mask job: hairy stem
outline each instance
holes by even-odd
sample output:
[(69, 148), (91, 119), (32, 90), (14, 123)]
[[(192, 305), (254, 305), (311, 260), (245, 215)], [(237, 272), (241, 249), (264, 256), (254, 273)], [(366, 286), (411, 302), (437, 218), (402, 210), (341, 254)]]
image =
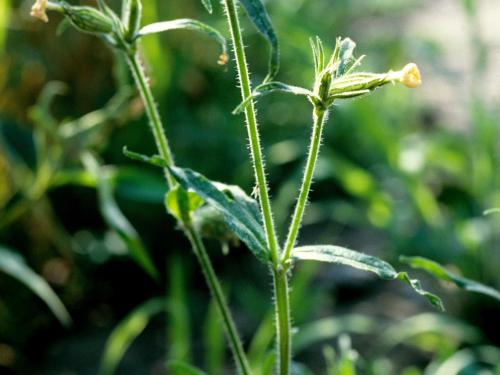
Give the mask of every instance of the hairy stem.
[(278, 355), (278, 361), (277, 365), (279, 375), (290, 375), (291, 359), (291, 348), (292, 344), (291, 337), (290, 309), (288, 279), (287, 272), (285, 268), (281, 268), (273, 271), (273, 277), (275, 305), (276, 333), (276, 340)]
[[(199, 235), (190, 225), (185, 225), (185, 232), (190, 241), (203, 273), (210, 291), (215, 301), (221, 316), (225, 329), (231, 350), (235, 359), (238, 368), (241, 374), (246, 375), (252, 374), (235, 324), (231, 314), (220, 284), (214, 270), (207, 252)], [(174, 159), (164, 132), (162, 122), (154, 101), (152, 92), (147, 82), (147, 78), (140, 61), (137, 52), (126, 54), (127, 60), (144, 103), (146, 112), (149, 119), (156, 145), (160, 154), (169, 166), (174, 166)], [(171, 187), (175, 186), (176, 182), (167, 169), (165, 169), (165, 175), (168, 185)]]
[(291, 251), (296, 241), (302, 220), (311, 186), (316, 163), (318, 158), (324, 124), (326, 122), (327, 114), (326, 110), (319, 108), (315, 108), (313, 112), (313, 128), (307, 161), (299, 196), (294, 212), (286, 241), (282, 260), (285, 262), (290, 258)]
[[(127, 60), (144, 103), (146, 112), (150, 122), (150, 125), (159, 154), (166, 162), (170, 166), (174, 165), (173, 155), (164, 131), (159, 113), (155, 103), (153, 95), (139, 57), (138, 52), (131, 52), (131, 54), (127, 54)], [(170, 187), (174, 187), (176, 183), (167, 168), (164, 171), (167, 182)]]
[(223, 322), (238, 368), (241, 374), (246, 375), (250, 375), (251, 371), (233, 319), (223, 292), (203, 243), (199, 235), (192, 227), (187, 227), (186, 233), (191, 243), (192, 247), (201, 267), (207, 283), (217, 306)]
[[(272, 262), (274, 290), (275, 294), (276, 330), (278, 353), (278, 371), (280, 375), (289, 375), (290, 371), (291, 353), (290, 320), (289, 290), (286, 267), (281, 266), (279, 248), (274, 226), (270, 201), (268, 194), (268, 190), (256, 116), (253, 100), (249, 99), (245, 109), (246, 122), (255, 177), (257, 183), (266, 236)], [(223, 0), (227, 16), (236, 59), (238, 75), (240, 83), (242, 100), (245, 100), (251, 96), (251, 87), (239, 20), (234, 0)]]
[[(256, 181), (257, 184), (267, 240), (272, 261), (275, 266), (279, 263), (279, 249), (273, 221), (272, 212), (268, 191), (268, 186), (265, 173), (264, 162), (260, 142), (258, 127), (253, 100), (249, 100), (245, 110), (246, 121), (251, 153)], [(233, 47), (236, 57), (238, 75), (240, 83), (242, 100), (245, 100), (251, 96), (251, 86), (239, 20), (234, 0), (224, 0), (224, 3), (230, 29)]]

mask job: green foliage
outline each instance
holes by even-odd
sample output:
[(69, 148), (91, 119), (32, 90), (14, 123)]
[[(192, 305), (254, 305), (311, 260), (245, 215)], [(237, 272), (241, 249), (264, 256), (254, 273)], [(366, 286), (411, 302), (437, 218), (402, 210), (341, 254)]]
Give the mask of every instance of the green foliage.
[(302, 260), (312, 260), (347, 265), (365, 271), (374, 273), (381, 278), (387, 280), (402, 280), (409, 284), (417, 293), (423, 296), (433, 305), (443, 311), (444, 307), (440, 298), (433, 294), (422, 289), (419, 281), (415, 279), (411, 279), (406, 272), (397, 272), (390, 264), (375, 257), (341, 247), (330, 245), (317, 245), (313, 246), (303, 246), (292, 249), (292, 257)]
[(63, 325), (67, 326), (71, 325), (71, 318), (63, 303), (45, 280), (31, 269), (26, 263), (23, 257), (19, 253), (0, 245), (0, 270), (21, 282), (40, 298), (45, 302), (55, 316)]
[(82, 156), (82, 161), (88, 171), (96, 177), (97, 181), (97, 189), (99, 200), (99, 207), (102, 215), (106, 222), (120, 237), (126, 245), (131, 257), (152, 277), (158, 279), (158, 272), (151, 258), (137, 232), (132, 225), (121, 211), (116, 202), (113, 196), (113, 189), (110, 176), (106, 174), (105, 168), (100, 167), (95, 157), (92, 154), (88, 153)]
[(263, 262), (267, 262), (269, 253), (266, 244), (264, 230), (261, 222), (261, 218), (256, 201), (250, 197), (239, 187), (210, 181), (202, 175), (192, 170), (173, 167), (169, 169), (184, 189), (195, 191), (208, 204), (220, 211), (223, 215), (226, 223), (229, 227), (249, 248), (256, 257)]
[(411, 257), (401, 256), (400, 261), (416, 269), (422, 269), (439, 279), (453, 283), (460, 288), (469, 291), (489, 296), (500, 301), (500, 292), (493, 288), (485, 285), (478, 282), (458, 275), (448, 270), (438, 263), (426, 258), (418, 256)]
[(267, 41), (270, 47), (269, 70), (264, 82), (265, 83), (272, 80), (277, 74), (279, 70), (279, 50), (278, 39), (274, 30), (270, 19), (266, 9), (261, 0), (239, 0), (245, 9), (251, 21), (256, 28)]
[(165, 302), (164, 298), (155, 298), (145, 302), (136, 308), (117, 325), (106, 342), (99, 368), (99, 375), (111, 375), (115, 373), (118, 366), (126, 352), (136, 338), (142, 333), (149, 322), (154, 316), (165, 309)]
[(198, 208), (202, 206), (204, 202), (202, 198), (196, 193), (191, 191), (186, 192), (182, 187), (176, 186), (166, 194), (165, 199), (165, 204), (170, 214), (174, 216), (179, 222), (184, 223), (189, 223), (191, 220), (191, 214), (195, 212)]

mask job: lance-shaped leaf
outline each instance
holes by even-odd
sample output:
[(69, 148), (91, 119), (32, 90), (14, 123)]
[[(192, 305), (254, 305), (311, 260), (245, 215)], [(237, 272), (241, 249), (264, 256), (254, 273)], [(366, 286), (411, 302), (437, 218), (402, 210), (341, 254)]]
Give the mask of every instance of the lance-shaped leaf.
[(146, 155), (127, 150), (129, 149), (125, 145), (122, 150), (123, 154), (130, 159), (138, 161), (158, 167), (162, 168), (166, 168), (168, 164), (167, 163), (162, 157), (158, 155), (154, 155), (150, 157)]
[(140, 37), (150, 34), (158, 33), (171, 30), (184, 29), (201, 32), (206, 34), (220, 44), (222, 51), (220, 58), (219, 63), (224, 64), (227, 59), (227, 45), (226, 40), (219, 31), (204, 23), (193, 19), (181, 19), (159, 22), (150, 24), (140, 29), (137, 36)]
[(19, 254), (5, 247), (0, 246), (0, 270), (18, 280), (26, 286), (45, 302), (55, 316), (63, 325), (68, 326), (71, 324), (71, 319), (68, 312), (59, 298), (45, 280), (31, 269), (26, 263), (23, 257)]
[(500, 214), (500, 208), (492, 208), (484, 211), (484, 215), (496, 214)]
[(211, 14), (213, 10), (211, 0), (201, 0), (201, 1), (203, 5), (210, 14)]
[(487, 295), (500, 301), (500, 292), (493, 288), (478, 282), (458, 275), (448, 270), (440, 264), (436, 262), (426, 258), (418, 256), (412, 257), (401, 256), (400, 261), (416, 269), (422, 269), (439, 279), (453, 283), (460, 288), (468, 291)]
[(184, 361), (178, 360), (169, 360), (166, 364), (166, 369), (170, 372), (168, 373), (172, 372), (177, 374), (192, 375), (207, 375), (205, 372)]
[(264, 83), (256, 87), (254, 91), (250, 97), (248, 97), (235, 108), (232, 113), (234, 114), (238, 114), (244, 111), (245, 107), (249, 104), (250, 101), (258, 97), (266, 95), (275, 92), (279, 92), (290, 93), (296, 95), (303, 95), (309, 97), (313, 97), (314, 95), (310, 90), (300, 87), (289, 85), (281, 82), (277, 82), (273, 81), (273, 82)]
[(142, 333), (153, 316), (165, 310), (166, 306), (164, 298), (155, 298), (145, 302), (135, 309), (120, 322), (113, 331), (106, 342), (102, 358), (100, 364), (99, 375), (113, 375), (126, 352), (136, 338)]
[(264, 80), (264, 82), (269, 82), (276, 76), (279, 70), (279, 49), (278, 40), (267, 12), (261, 0), (239, 0), (243, 6), (251, 21), (256, 28), (268, 42), (270, 46), (270, 50), (269, 69), (268, 74)]
[(246, 194), (242, 189), (237, 186), (224, 184), (211, 181), (204, 176), (192, 170), (175, 167), (170, 167), (169, 169), (174, 177), (181, 185), (184, 189), (193, 191), (203, 198), (205, 202), (221, 212), (227, 225), (249, 248), (256, 257), (263, 262), (267, 262), (269, 258), (266, 244), (265, 235), (257, 202)]
[(89, 153), (85, 153), (82, 157), (83, 164), (88, 171), (97, 177), (97, 188), (99, 203), (99, 207), (102, 215), (108, 226), (114, 230), (120, 237), (126, 245), (131, 257), (151, 276), (156, 279), (158, 278), (158, 273), (150, 256), (142, 242), (136, 230), (121, 211), (113, 196), (113, 185), (112, 176), (100, 167), (94, 156)]
[(445, 310), (440, 298), (433, 294), (424, 290), (418, 280), (410, 278), (406, 272), (398, 272), (388, 263), (376, 257), (342, 247), (330, 245), (319, 245), (315, 246), (303, 246), (292, 249), (292, 256), (297, 259), (308, 260), (312, 260), (347, 265), (365, 271), (374, 273), (384, 280), (402, 280), (409, 284), (417, 293), (423, 296), (433, 305), (441, 310)]

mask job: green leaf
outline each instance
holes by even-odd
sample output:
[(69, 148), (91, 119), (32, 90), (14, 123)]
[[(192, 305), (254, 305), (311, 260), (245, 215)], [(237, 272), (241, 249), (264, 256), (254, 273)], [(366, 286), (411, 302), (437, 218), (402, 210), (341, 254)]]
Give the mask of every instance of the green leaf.
[(279, 70), (279, 50), (278, 39), (276, 35), (267, 12), (261, 0), (239, 0), (243, 6), (251, 21), (256, 28), (268, 42), (271, 49), (270, 53), (269, 68), (268, 74), (264, 80), (264, 83), (272, 80), (277, 74)]
[(274, 82), (270, 82), (264, 83), (256, 87), (252, 95), (248, 97), (233, 110), (232, 114), (238, 114), (244, 111), (249, 102), (254, 99), (258, 97), (266, 95), (276, 91), (281, 92), (290, 93), (296, 95), (304, 95), (308, 97), (311, 97), (315, 95), (311, 91), (304, 88), (285, 84), (286, 83), (272, 81)]
[(95, 157), (88, 152), (81, 157), (85, 168), (97, 178), (97, 189), (100, 209), (101, 213), (107, 224), (111, 228), (119, 235), (126, 245), (132, 258), (153, 278), (158, 279), (158, 273), (151, 258), (134, 227), (132, 225), (121, 211), (114, 198), (113, 193), (114, 187), (112, 183), (112, 177), (104, 168), (100, 167)]
[(267, 248), (263, 226), (257, 202), (246, 194), (242, 189), (237, 186), (224, 184), (210, 181), (204, 176), (192, 170), (175, 167), (170, 167), (169, 169), (176, 180), (187, 190), (192, 190), (204, 199), (206, 203), (212, 206), (218, 210), (223, 214), (225, 222), (230, 228), (249, 248), (258, 259), (266, 263), (269, 259), (269, 253)]
[(227, 45), (226, 40), (219, 31), (206, 24), (196, 20), (195, 19), (184, 19), (178, 19), (176, 20), (159, 22), (150, 24), (140, 29), (137, 36), (140, 37), (151, 34), (180, 29), (186, 29), (201, 32), (206, 34), (220, 44), (224, 58), (227, 58)]
[(500, 212), (500, 208), (490, 208), (492, 209), (485, 210), (483, 214), (485, 215), (496, 214), (494, 213), (499, 214)]
[(130, 151), (128, 149), (125, 145), (122, 150), (123, 154), (127, 157), (133, 160), (139, 161), (154, 166), (162, 168), (166, 168), (168, 165), (166, 161), (160, 156), (158, 155), (154, 155), (150, 157), (143, 154), (138, 153)]
[(23, 257), (19, 254), (5, 247), (0, 246), (0, 270), (18, 280), (30, 289), (40, 298), (45, 302), (52, 312), (61, 323), (66, 326), (71, 325), (71, 319), (68, 312), (59, 298), (45, 280), (31, 269), (26, 263)]
[(356, 46), (356, 43), (349, 38), (346, 38), (341, 41), (339, 49), (339, 64), (338, 68), (336, 72), (336, 76), (341, 76), (345, 74), (353, 59), (353, 53)]
[(212, 10), (212, 5), (211, 0), (201, 0), (201, 1), (203, 5), (210, 14), (212, 13), (213, 9)]
[(411, 257), (401, 256), (400, 261), (416, 269), (422, 269), (439, 279), (453, 283), (460, 288), (468, 291), (486, 295), (500, 301), (500, 292), (493, 288), (485, 285), (478, 282), (458, 275), (448, 270), (438, 263), (429, 259), (419, 256)]
[(401, 280), (407, 283), (419, 294), (423, 296), (434, 306), (444, 311), (444, 307), (440, 298), (433, 294), (424, 290), (418, 280), (410, 278), (406, 272), (398, 272), (388, 263), (378, 258), (359, 252), (337, 246), (329, 245), (319, 245), (315, 246), (306, 246), (298, 247), (292, 250), (292, 257), (304, 260), (312, 260), (347, 265), (365, 271), (374, 273), (384, 280)]
[(132, 343), (143, 331), (153, 316), (161, 312), (165, 309), (165, 300), (162, 298), (154, 298), (142, 304), (135, 309), (121, 321), (113, 331), (106, 342), (103, 355), (100, 364), (99, 375), (110, 375), (114, 374), (121, 360)]
[[(180, 186), (176, 186), (176, 187), (168, 192), (165, 197), (165, 204), (170, 214), (174, 216), (178, 220), (182, 223), (189, 223), (191, 218), (190, 214), (203, 205), (204, 201), (198, 194), (192, 191), (187, 191)], [(187, 214), (187, 217), (183, 216)]]
[(166, 366), (167, 370), (174, 372), (181, 373), (185, 375), (207, 375), (206, 373), (199, 369), (183, 361), (175, 360), (171, 360), (166, 363)]

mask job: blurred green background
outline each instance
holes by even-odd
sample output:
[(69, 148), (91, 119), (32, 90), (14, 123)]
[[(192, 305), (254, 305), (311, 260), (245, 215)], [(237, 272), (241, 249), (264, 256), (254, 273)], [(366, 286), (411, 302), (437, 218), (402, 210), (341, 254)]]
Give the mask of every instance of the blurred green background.
[[(122, 62), (97, 38), (59, 27), (60, 16), (49, 15), (51, 22), (44, 24), (28, 17), (32, 1), (0, 0), (0, 244), (22, 255), (30, 267), (48, 281), (67, 307), (74, 325), (63, 328), (40, 299), (11, 276), (0, 272), (0, 372), (16, 374), (95, 374), (107, 340), (116, 324), (146, 299), (163, 297), (165, 312), (156, 315), (126, 353), (116, 373), (125, 374), (163, 374), (165, 358), (188, 360), (212, 374), (232, 374), (232, 363), (206, 289), (186, 240), (163, 208), (164, 187), (160, 171), (125, 159), (122, 147), (150, 155), (155, 149), (138, 96), (129, 88), (130, 78)], [(334, 243), (382, 257), (400, 268), (399, 255), (422, 255), (440, 262), (460, 274), (497, 288), (500, 284), (500, 215), (483, 215), (484, 210), (500, 206), (500, 35), (498, 31), (499, 2), (492, 0), (275, 0), (265, 2), (282, 45), (280, 81), (310, 88), (314, 71), (308, 37), (319, 35), (330, 51), (337, 36), (348, 36), (357, 42), (357, 55), (366, 54), (363, 69), (382, 72), (415, 61), (421, 69), (423, 84), (417, 91), (396, 86), (377, 91), (369, 97), (338, 104), (330, 116), (302, 234), (302, 243)], [(439, 315), (401, 284), (391, 284), (345, 268), (308, 265), (299, 268), (293, 282), (294, 325), (298, 326), (296, 358), (317, 374), (324, 373), (325, 344), (334, 347), (339, 358), (358, 357), (359, 374), (499, 374), (500, 304), (493, 299), (459, 290), (415, 271), (427, 288), (443, 296), (448, 312)], [(253, 182), (243, 117), (230, 114), (239, 101), (233, 60), (223, 67), (217, 65), (218, 47), (203, 35), (176, 30), (143, 41), (146, 68), (179, 165), (196, 169), (210, 178), (241, 186), (250, 194)], [(271, 95), (258, 101), (260, 123), (277, 223), (283, 234), (297, 193), (311, 127), (310, 104), (301, 97)], [(255, 364), (268, 354), (272, 337), (270, 282), (266, 271), (241, 244), (224, 256), (217, 240), (208, 243), (214, 264), (226, 289), (238, 324)], [(83, 171), (77, 154), (83, 147), (95, 150), (114, 177), (116, 202), (138, 232), (161, 274), (156, 282), (128, 256), (126, 247), (101, 217), (95, 183)], [(186, 17), (200, 19), (227, 34), (225, 20), (218, 3), (210, 16), (197, 0), (144, 0), (144, 23)], [(248, 21), (242, 17), (253, 82), (261, 82), (267, 71), (267, 46)], [(74, 126), (84, 130), (62, 149), (56, 146), (49, 129)], [(338, 341), (340, 332), (351, 333), (353, 350), (345, 336)]]

